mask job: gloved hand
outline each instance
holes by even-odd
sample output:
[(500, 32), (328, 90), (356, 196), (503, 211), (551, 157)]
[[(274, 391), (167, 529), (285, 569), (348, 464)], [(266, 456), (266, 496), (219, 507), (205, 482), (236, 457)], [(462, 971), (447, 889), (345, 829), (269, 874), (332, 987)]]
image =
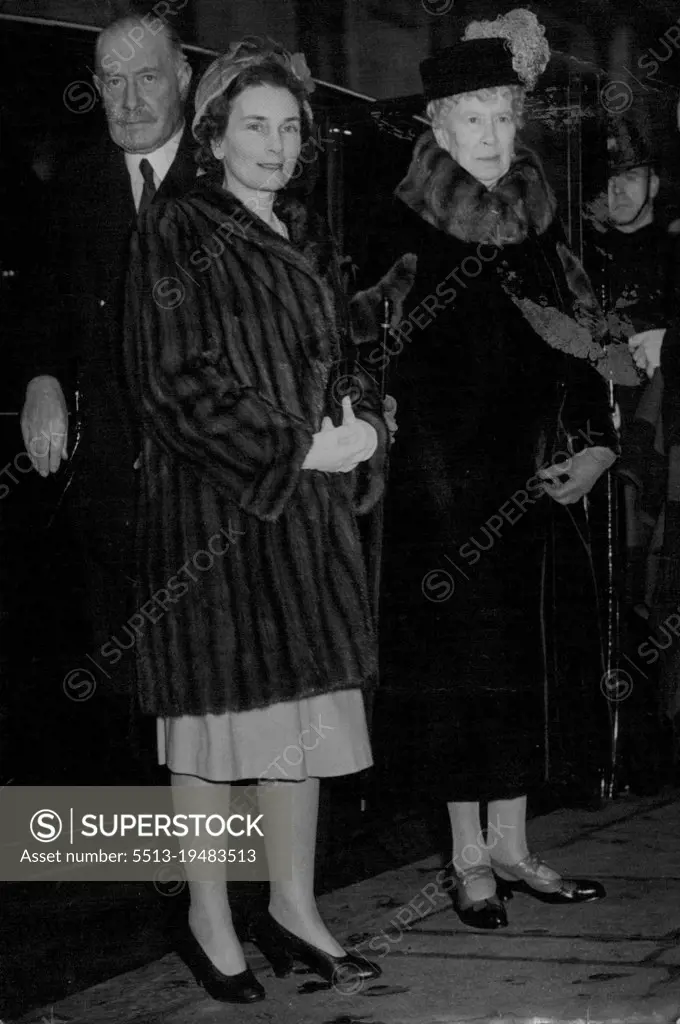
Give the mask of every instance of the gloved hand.
[(660, 364), (661, 351), (666, 330), (666, 328), (643, 331), (634, 335), (628, 339), (629, 346), (632, 351), (634, 361), (640, 370), (641, 369), (651, 378)]
[(360, 462), (368, 459), (373, 455), (378, 443), (377, 431), (368, 423), (355, 417), (350, 397), (346, 396), (342, 401), (343, 413), (343, 422), (341, 426), (334, 427), (329, 417), (325, 417), (321, 426), (321, 430), (313, 435), (313, 444), (302, 465), (302, 469), (312, 469), (325, 472), (351, 472)]
[(545, 481), (544, 490), (558, 503), (564, 505), (573, 504), (589, 493), (597, 480), (615, 461), (616, 455), (611, 449), (601, 446), (591, 446), (571, 457), (567, 462), (555, 464), (539, 471), (537, 475)]
[(383, 402), (383, 417), (388, 428), (390, 440), (390, 444), (393, 444), (395, 440), (395, 435), (398, 429), (396, 417), (397, 407), (397, 401), (392, 395), (385, 395)]

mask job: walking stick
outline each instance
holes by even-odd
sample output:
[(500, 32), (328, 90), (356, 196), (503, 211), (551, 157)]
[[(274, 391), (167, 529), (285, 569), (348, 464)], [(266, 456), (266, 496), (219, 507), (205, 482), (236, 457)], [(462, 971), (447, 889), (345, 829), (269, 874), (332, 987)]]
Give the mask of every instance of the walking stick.
[[(620, 638), (620, 608), (615, 583), (615, 560), (618, 548), (618, 512), (616, 487), (613, 473), (607, 473), (607, 558), (606, 579), (607, 585), (605, 673), (605, 693), (609, 692), (607, 684), (615, 683), (615, 697), (618, 697), (618, 674)], [(615, 797), (618, 768), (620, 721), (619, 699), (608, 700), (610, 727), (610, 758), (607, 777), (602, 779), (601, 788), (601, 797), (611, 800)], [(614, 417), (616, 407), (614, 388), (614, 382), (610, 378), (608, 385), (610, 412)]]
[[(379, 624), (380, 589), (383, 541), (384, 511), (384, 498), (387, 486), (389, 463), (389, 446), (391, 442), (391, 434), (388, 443), (388, 449), (385, 456), (384, 477), (384, 488), (383, 495), (377, 505), (376, 510), (376, 553), (373, 566), (373, 578), (372, 582), (374, 599), (373, 604), (374, 618), (377, 631)], [(389, 331), (391, 324), (391, 309), (389, 299), (384, 295), (383, 300), (382, 343), (383, 353), (387, 353), (387, 343)], [(386, 395), (386, 370), (387, 360), (383, 358), (379, 389), (381, 406), (384, 406)]]
[[(370, 589), (374, 626), (378, 642), (380, 635), (380, 618), (379, 620), (384, 523), (384, 502), (388, 479), (389, 457), (389, 439), (388, 448), (385, 454), (384, 471), (384, 490), (371, 515), (371, 528), (369, 534), (370, 574)], [(391, 305), (388, 297), (383, 295), (382, 346), (383, 352), (386, 356), (389, 330), (391, 325)], [(381, 409), (384, 405), (386, 394), (386, 358), (384, 358), (381, 370), (379, 389)], [(366, 713), (369, 736), (372, 735), (374, 691), (370, 700), (366, 702)], [(367, 801), (364, 795), (361, 799), (361, 813), (367, 810)], [(378, 664), (376, 688), (380, 685), (380, 665)]]
[[(616, 781), (619, 769), (620, 712), (618, 696), (621, 638), (620, 605), (616, 587), (616, 561), (619, 551), (619, 522), (617, 490), (614, 473), (607, 472), (606, 525), (606, 569), (605, 642), (600, 689), (607, 702), (609, 725), (609, 763), (602, 773), (600, 784), (600, 798), (610, 800), (614, 799), (616, 792)], [(610, 274), (609, 263), (605, 261), (602, 267), (600, 301), (603, 310), (611, 308)], [(610, 417), (615, 421), (616, 413), (616, 400), (614, 379), (610, 376), (607, 385)], [(609, 699), (612, 692), (615, 699)]]

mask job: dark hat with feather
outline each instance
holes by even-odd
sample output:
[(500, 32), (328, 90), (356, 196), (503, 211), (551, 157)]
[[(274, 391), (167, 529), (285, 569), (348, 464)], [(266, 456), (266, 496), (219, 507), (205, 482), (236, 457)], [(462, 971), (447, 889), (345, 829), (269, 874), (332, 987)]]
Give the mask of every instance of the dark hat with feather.
[(499, 38), (464, 40), (421, 62), (420, 73), (426, 102), (437, 99), (497, 86), (522, 85), (521, 79), (512, 64), (512, 54), (506, 41)]
[(428, 101), (499, 86), (519, 85), (531, 90), (550, 59), (550, 51), (543, 27), (532, 12), (522, 8), (517, 8), (493, 21), (478, 21), (469, 23), (460, 42), (421, 62), (420, 71), (425, 97)]
[(530, 91), (547, 65), (551, 55), (544, 29), (533, 13), (523, 8), (517, 8), (493, 21), (476, 21), (468, 24), (460, 41), (421, 62), (420, 69), (423, 93), (375, 101), (370, 115), (394, 134), (414, 140), (421, 129), (419, 122), (427, 124), (424, 107), (431, 101), (487, 88), (518, 85)]

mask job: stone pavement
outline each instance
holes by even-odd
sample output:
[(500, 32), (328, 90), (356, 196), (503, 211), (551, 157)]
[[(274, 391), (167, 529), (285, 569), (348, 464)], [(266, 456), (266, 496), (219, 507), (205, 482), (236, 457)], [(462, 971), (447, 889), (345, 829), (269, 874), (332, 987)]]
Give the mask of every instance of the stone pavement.
[(496, 932), (475, 931), (463, 925), (434, 881), (441, 864), (436, 856), (327, 894), (320, 901), (325, 918), (338, 937), (379, 960), (384, 976), (353, 992), (335, 991), (302, 969), (291, 978), (278, 981), (252, 945), (245, 948), (250, 962), (267, 990), (267, 999), (249, 1008), (216, 1003), (201, 991), (175, 953), (23, 1017), (15, 1024), (219, 1024), (452, 1024), (458, 1022), (509, 1024), (567, 1021), (666, 1024), (680, 1021), (680, 793), (654, 799), (621, 799), (597, 811), (558, 811), (529, 822), (530, 845), (560, 871), (598, 878), (605, 882), (609, 897), (602, 902), (574, 907), (549, 906), (519, 894), (508, 905), (510, 928)]

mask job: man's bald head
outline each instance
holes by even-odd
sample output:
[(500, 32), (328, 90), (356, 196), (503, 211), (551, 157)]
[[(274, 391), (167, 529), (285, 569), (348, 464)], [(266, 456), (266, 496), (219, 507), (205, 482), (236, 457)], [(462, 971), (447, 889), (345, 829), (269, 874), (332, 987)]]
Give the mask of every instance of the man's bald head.
[(117, 20), (102, 30), (97, 41), (95, 58), (97, 71), (95, 83), (101, 95), (113, 141), (127, 152), (144, 154), (159, 148), (177, 132), (182, 123), (184, 106), (191, 78), (191, 69), (183, 53), (179, 36), (169, 24), (157, 17), (131, 15)]

